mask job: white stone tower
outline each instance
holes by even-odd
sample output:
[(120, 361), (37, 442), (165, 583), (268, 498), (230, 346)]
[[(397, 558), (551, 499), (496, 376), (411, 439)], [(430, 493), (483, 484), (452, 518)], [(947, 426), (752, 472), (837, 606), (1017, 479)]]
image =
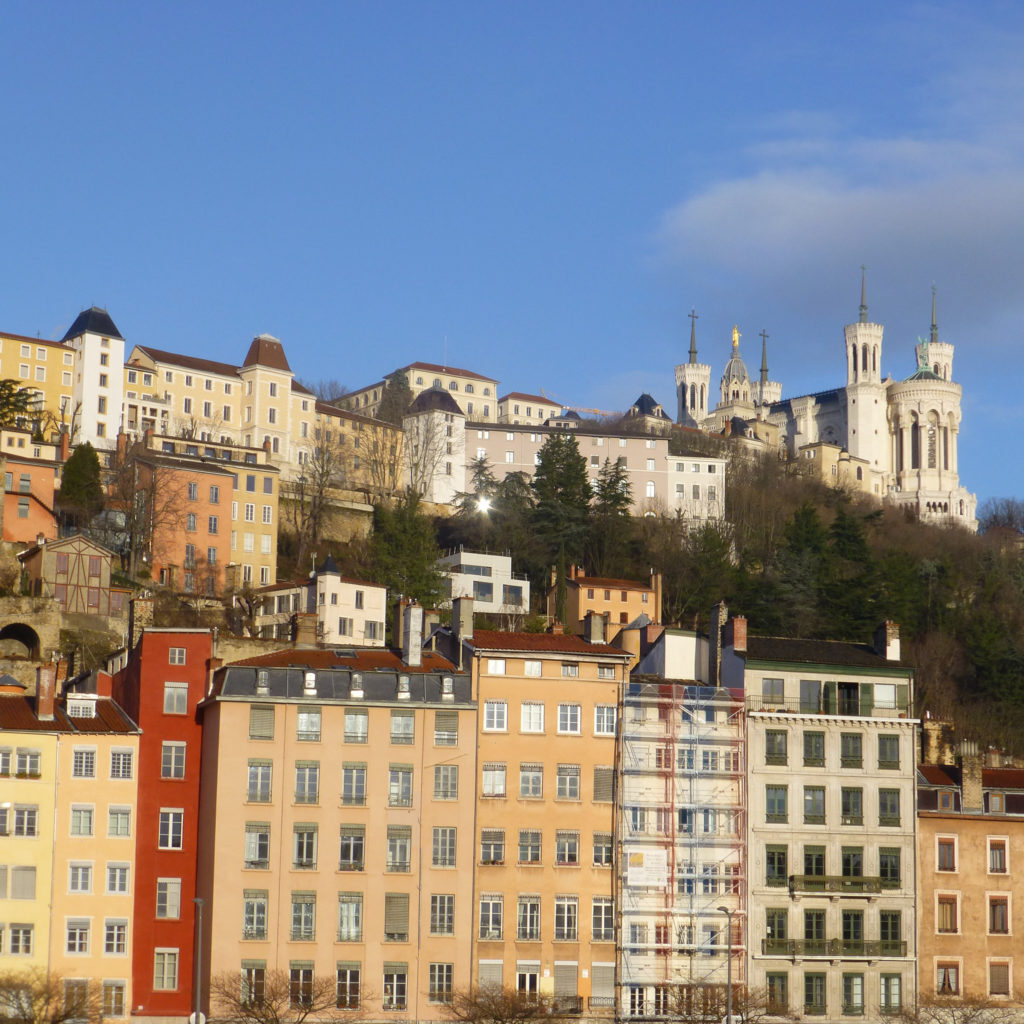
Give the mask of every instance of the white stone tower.
[(886, 389), (882, 382), (881, 370), (883, 327), (868, 320), (866, 297), (866, 281), (862, 267), (862, 288), (858, 322), (846, 325), (844, 329), (844, 342), (847, 371), (846, 394), (847, 436), (846, 449), (852, 457), (865, 460), (873, 473), (883, 473), (889, 466), (889, 438), (886, 423)]
[(675, 377), (678, 401), (678, 410), (677, 421), (681, 424), (692, 427), (700, 426), (708, 415), (709, 387), (711, 371), (711, 365), (698, 363), (695, 333), (695, 321), (699, 316), (691, 309), (691, 330), (689, 354), (689, 362), (675, 366)]

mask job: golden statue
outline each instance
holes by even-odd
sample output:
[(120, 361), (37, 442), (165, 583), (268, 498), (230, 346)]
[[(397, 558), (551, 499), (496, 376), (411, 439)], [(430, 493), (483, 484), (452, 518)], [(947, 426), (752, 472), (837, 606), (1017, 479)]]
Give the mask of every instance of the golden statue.
[(732, 344), (733, 348), (738, 348), (739, 343), (739, 339), (741, 335), (738, 329), (738, 325), (734, 325), (732, 333)]

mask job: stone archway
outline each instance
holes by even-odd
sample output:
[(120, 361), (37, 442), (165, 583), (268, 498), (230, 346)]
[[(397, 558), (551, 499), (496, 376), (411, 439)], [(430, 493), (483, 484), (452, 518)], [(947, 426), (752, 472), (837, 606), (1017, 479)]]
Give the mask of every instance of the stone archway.
[(0, 652), (23, 656), (33, 660), (39, 660), (41, 646), (39, 634), (32, 627), (25, 623), (19, 622), (12, 622), (0, 628)]

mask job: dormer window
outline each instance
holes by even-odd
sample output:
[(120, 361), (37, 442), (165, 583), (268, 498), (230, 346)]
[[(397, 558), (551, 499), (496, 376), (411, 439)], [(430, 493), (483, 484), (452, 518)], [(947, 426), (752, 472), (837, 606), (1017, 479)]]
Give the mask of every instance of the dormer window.
[(946, 790), (940, 790), (938, 796), (938, 805), (940, 810), (953, 810), (953, 795), (952, 791)]
[(267, 670), (260, 670), (257, 672), (256, 691), (256, 695), (269, 695), (269, 674)]
[(69, 717), (76, 718), (94, 718), (96, 714), (96, 700), (95, 696), (89, 695), (80, 695), (78, 696), (69, 696), (67, 703), (67, 712)]
[(362, 699), (364, 696), (362, 673), (353, 673), (351, 677), (350, 688), (350, 697), (353, 699)]
[(410, 679), (408, 675), (398, 675), (398, 682), (397, 695), (399, 700), (406, 700), (410, 699)]
[(1005, 813), (1005, 797), (1003, 793), (998, 793), (990, 792), (988, 795), (988, 813), (999, 814)]

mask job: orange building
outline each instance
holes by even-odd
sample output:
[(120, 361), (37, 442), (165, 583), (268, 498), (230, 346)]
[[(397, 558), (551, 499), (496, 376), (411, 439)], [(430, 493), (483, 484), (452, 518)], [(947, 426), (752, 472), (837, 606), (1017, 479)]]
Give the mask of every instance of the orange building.
[(2, 540), (23, 543), (33, 543), (41, 534), (46, 540), (57, 537), (57, 525), (54, 510), (54, 497), (59, 484), (60, 465), (65, 457), (59, 445), (34, 441), (30, 430), (9, 428), (0, 430), (0, 461), (4, 476), (3, 503), (0, 518), (2, 525)]
[(478, 707), (478, 758), (473, 983), (499, 985), (554, 998), (563, 1012), (579, 1013), (586, 1007), (611, 1016), (614, 1004), (615, 926), (613, 863), (615, 746), (619, 699), (627, 674), (627, 653), (574, 635), (507, 633), (472, 628), (472, 598), (455, 600), (454, 629), (440, 634), (470, 670)]
[(203, 703), (203, 765), (200, 802), (199, 893), (206, 900), (204, 992), (214, 976), (235, 975), (249, 991), (259, 991), (275, 968), (287, 971), (294, 992), (310, 991), (325, 976), (337, 984), (338, 1008), (357, 1011), (363, 1019), (444, 1020), (452, 992), (469, 988), (472, 939), (473, 834), (476, 714), (468, 678), (439, 654), (420, 650), (418, 644), (403, 651), (288, 649), (227, 666), (216, 674), (212, 695)]
[(1024, 963), (1020, 943), (1024, 894), (1024, 769), (985, 767), (977, 752), (965, 751), (958, 764), (922, 764), (918, 772), (919, 988), (921, 999), (1018, 1004), (1024, 992)]
[[(660, 623), (662, 594), (661, 574), (652, 574), (649, 584), (635, 581), (611, 578), (586, 576), (582, 568), (571, 566), (567, 582), (566, 631), (582, 635), (586, 616), (592, 612), (605, 619), (605, 636), (610, 638), (623, 626), (634, 621), (642, 614), (656, 624)], [(547, 614), (553, 619), (555, 615), (556, 589), (553, 575), (547, 599)]]

